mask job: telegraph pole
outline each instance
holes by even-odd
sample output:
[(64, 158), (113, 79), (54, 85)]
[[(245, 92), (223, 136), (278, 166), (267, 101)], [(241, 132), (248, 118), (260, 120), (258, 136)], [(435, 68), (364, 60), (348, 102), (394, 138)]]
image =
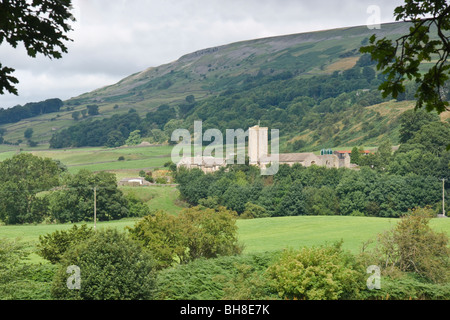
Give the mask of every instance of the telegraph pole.
[(96, 198), (97, 187), (95, 185), (94, 190), (94, 230), (96, 230), (96, 215), (97, 211)]
[(443, 182), (442, 191), (442, 207), (443, 217), (446, 217), (445, 212), (445, 180), (443, 177), (442, 182)]

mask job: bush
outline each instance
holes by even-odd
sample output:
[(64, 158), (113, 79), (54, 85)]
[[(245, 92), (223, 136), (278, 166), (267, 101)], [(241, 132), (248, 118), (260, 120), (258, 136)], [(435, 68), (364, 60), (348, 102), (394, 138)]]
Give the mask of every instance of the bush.
[(55, 266), (50, 264), (36, 264), (27, 262), (27, 256), (31, 253), (30, 244), (13, 241), (4, 239), (0, 239), (0, 300), (46, 300), (51, 299), (49, 292), (52, 279), (54, 274)]
[(153, 215), (144, 217), (143, 219), (136, 223), (134, 227), (129, 229), (132, 238), (138, 241), (154, 255), (160, 268), (168, 267), (180, 263), (182, 264), (200, 258), (213, 258), (223, 255), (233, 255), (241, 253), (242, 247), (237, 244), (237, 228), (235, 222), (236, 214), (221, 207), (216, 210), (199, 206), (183, 210), (178, 216), (170, 215), (162, 211), (155, 212)]
[(240, 216), (241, 219), (247, 219), (262, 218), (270, 216), (267, 213), (265, 208), (261, 206), (254, 204), (250, 202), (247, 202), (245, 206), (245, 210), (244, 211)]
[(291, 299), (314, 300), (328, 300), (349, 299), (357, 297), (361, 288), (364, 288), (364, 271), (361, 264), (357, 263), (353, 256), (342, 251), (339, 244), (335, 246), (303, 248), (299, 250), (288, 250), (284, 251), (279, 261), (268, 268), (268, 272), (269, 278), (273, 281), (273, 285), (281, 298)]
[(127, 199), (128, 203), (128, 216), (131, 217), (142, 217), (146, 216), (150, 214), (150, 210), (149, 206), (140, 199), (133, 193), (128, 194), (124, 197)]
[(411, 274), (406, 274), (399, 278), (382, 277), (381, 282), (381, 288), (378, 290), (366, 290), (362, 292), (361, 299), (368, 300), (447, 300), (450, 295), (450, 283), (436, 284), (424, 281)]
[(394, 272), (398, 270), (402, 272), (413, 272), (433, 282), (439, 283), (448, 281), (450, 274), (449, 270), (450, 264), (449, 259), (448, 236), (444, 233), (435, 233), (429, 226), (430, 217), (433, 213), (433, 210), (426, 208), (420, 208), (410, 211), (409, 215), (404, 216), (398, 224), (391, 230), (390, 230), (378, 236), (378, 245), (373, 254), (378, 261), (377, 264), (382, 265), (387, 272)]
[(158, 184), (167, 184), (167, 178), (163, 177), (158, 177), (155, 182)]
[(265, 271), (272, 261), (278, 257), (279, 252), (267, 252), (265, 253), (251, 254), (245, 255), (221, 257), (213, 259), (198, 259), (187, 264), (178, 266), (160, 271), (157, 281), (157, 287), (155, 299), (162, 300), (218, 300), (225, 299), (229, 300), (236, 299), (264, 299), (269, 297), (274, 300), (278, 296), (274, 295), (263, 276)]
[(181, 227), (176, 216), (170, 215), (162, 211), (155, 211), (152, 215), (148, 215), (135, 224), (134, 228), (128, 228), (130, 234), (133, 239), (138, 241), (155, 257), (158, 268), (165, 268), (184, 260), (187, 253), (181, 235)]
[[(97, 232), (90, 238), (67, 251), (62, 260), (53, 282), (51, 292), (53, 297), (57, 299), (80, 300), (133, 300), (152, 299), (156, 276), (154, 260), (140, 245), (132, 240), (125, 234), (113, 229), (106, 229)], [(66, 272), (69, 266), (75, 266), (80, 267), (81, 289), (68, 289), (67, 282), (69, 276)]]
[(88, 228), (85, 224), (80, 227), (75, 225), (70, 229), (66, 231), (60, 231), (58, 230), (52, 233), (43, 236), (39, 236), (39, 242), (37, 246), (37, 253), (43, 258), (49, 261), (53, 264), (59, 263), (61, 260), (63, 254), (72, 246), (74, 246), (84, 241), (94, 234), (93, 228)]

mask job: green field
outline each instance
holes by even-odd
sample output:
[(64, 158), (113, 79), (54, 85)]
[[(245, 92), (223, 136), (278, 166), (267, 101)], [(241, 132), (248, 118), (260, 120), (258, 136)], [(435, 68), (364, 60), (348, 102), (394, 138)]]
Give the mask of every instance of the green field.
[[(177, 188), (172, 186), (159, 185), (161, 186), (137, 187), (119, 187), (125, 194), (133, 194), (137, 197), (142, 200), (153, 210), (163, 210), (172, 214), (177, 214), (183, 209), (184, 205), (178, 199), (179, 195), (179, 192)], [(176, 205), (179, 201), (181, 205)]]
[[(390, 229), (400, 220), (391, 219), (360, 217), (326, 216), (300, 216), (298, 217), (289, 217), (269, 218), (237, 221), (239, 241), (245, 246), (244, 253), (253, 253), (280, 250), (287, 248), (299, 248), (303, 246), (314, 246), (328, 244), (343, 240), (343, 248), (355, 253), (359, 252), (363, 243), (371, 239), (375, 239), (378, 234)], [(37, 242), (40, 236), (59, 230), (66, 230), (72, 227), (72, 223), (62, 225), (33, 225), (11, 226), (0, 226), (0, 238), (15, 239), (33, 244)], [(109, 222), (102, 222), (97, 224), (97, 228), (116, 228), (123, 231), (127, 226), (132, 227), (139, 219), (135, 218)], [(446, 232), (450, 237), (450, 219), (432, 219), (430, 225), (435, 231)], [(42, 262), (41, 258), (34, 254), (30, 257), (32, 262)], [(93, 227), (93, 222), (87, 224)]]
[[(317, 245), (330, 244), (337, 241), (343, 240), (343, 248), (351, 251), (355, 253), (359, 252), (363, 243), (369, 240), (376, 240), (376, 236), (381, 233), (394, 227), (399, 219), (363, 217), (333, 216), (301, 216), (299, 217), (290, 217), (270, 218), (238, 221), (239, 231), (239, 240), (245, 244), (245, 252), (257, 252), (277, 250), (285, 248), (298, 248), (304, 246), (313, 246)], [(430, 225), (434, 230), (447, 233), (450, 237), (450, 219), (436, 219), (431, 220)]]
[[(68, 149), (42, 149), (24, 148), (21, 152), (29, 152), (36, 156), (58, 160), (67, 166), (69, 172), (74, 174), (83, 168), (92, 171), (109, 171), (115, 173), (119, 179), (126, 177), (136, 177), (141, 169), (153, 169), (162, 167), (167, 162), (171, 160), (171, 156), (172, 146), (165, 146), (124, 147), (118, 148), (92, 147)], [(6, 146), (0, 147), (0, 161), (13, 157), (18, 151), (18, 147)], [(119, 157), (124, 157), (124, 161), (118, 161)]]

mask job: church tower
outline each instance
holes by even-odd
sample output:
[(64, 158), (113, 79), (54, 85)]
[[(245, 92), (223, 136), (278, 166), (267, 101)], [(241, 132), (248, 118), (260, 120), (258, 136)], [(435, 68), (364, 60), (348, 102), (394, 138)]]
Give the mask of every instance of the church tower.
[(258, 165), (262, 159), (266, 159), (268, 156), (268, 127), (261, 127), (259, 125), (249, 128), (248, 152), (250, 166), (251, 165)]

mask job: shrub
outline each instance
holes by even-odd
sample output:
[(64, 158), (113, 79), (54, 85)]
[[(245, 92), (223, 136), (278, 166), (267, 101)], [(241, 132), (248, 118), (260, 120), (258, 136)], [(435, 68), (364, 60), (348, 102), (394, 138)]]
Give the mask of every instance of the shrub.
[(447, 300), (450, 295), (450, 283), (436, 284), (424, 281), (411, 274), (404, 274), (401, 278), (382, 277), (381, 282), (381, 286), (379, 290), (366, 290), (361, 293), (361, 299), (368, 300)]
[(168, 267), (177, 262), (183, 261), (186, 254), (186, 251), (181, 236), (181, 227), (176, 217), (168, 214), (163, 211), (155, 211), (152, 215), (148, 215), (135, 224), (134, 228), (128, 228), (131, 237), (140, 242), (143, 247), (150, 251), (155, 258), (158, 268), (163, 268)]
[(261, 218), (268, 217), (268, 215), (265, 208), (261, 206), (251, 203), (252, 202), (247, 202), (245, 206), (245, 208), (244, 212), (240, 216), (241, 219), (248, 219)]
[(364, 271), (352, 255), (343, 252), (339, 244), (335, 246), (303, 248), (299, 250), (288, 250), (284, 251), (279, 261), (268, 268), (268, 274), (273, 283), (273, 285), (281, 298), (293, 299), (316, 300), (329, 300), (348, 299), (357, 297), (360, 289), (364, 287)]
[(9, 288), (9, 297), (0, 294), (0, 299), (17, 300), (49, 300), (52, 298), (50, 292), (53, 277), (58, 266), (46, 263), (42, 264), (27, 263), (25, 260), (26, 267), (25, 272), (17, 279), (8, 283)]
[(233, 255), (241, 253), (242, 249), (237, 240), (236, 214), (233, 212), (221, 207), (216, 210), (199, 206), (183, 210), (178, 216), (170, 215), (162, 211), (155, 212), (153, 215), (144, 217), (143, 219), (136, 223), (134, 227), (129, 229), (131, 237), (139, 242), (154, 255), (157, 260), (159, 267), (163, 268), (171, 266), (178, 263), (186, 263), (195, 259), (202, 258), (213, 258), (223, 255)]
[(278, 298), (271, 290), (266, 281), (264, 273), (267, 268), (278, 256), (279, 252), (267, 252), (263, 253), (221, 257), (213, 259), (198, 259), (189, 263), (160, 271), (158, 277), (157, 282), (155, 299), (164, 300), (216, 300), (225, 299), (229, 300), (236, 299), (264, 299), (269, 298), (274, 299)]
[(128, 216), (131, 217), (142, 217), (146, 216), (150, 214), (150, 210), (149, 206), (140, 199), (133, 193), (128, 194), (124, 197), (127, 199), (128, 203)]
[(178, 217), (183, 228), (183, 233), (189, 252), (189, 259), (194, 259), (202, 257), (209, 258), (214, 258), (223, 255), (235, 255), (242, 253), (242, 247), (238, 244), (236, 220), (237, 214), (233, 211), (228, 210), (222, 206), (216, 210), (200, 207), (194, 207), (182, 211)]
[(75, 245), (91, 237), (94, 233), (93, 229), (88, 227), (84, 224), (79, 227), (75, 225), (70, 229), (66, 231), (60, 231), (58, 230), (52, 233), (43, 236), (39, 236), (39, 242), (37, 246), (37, 253), (43, 258), (49, 261), (53, 264), (59, 263), (63, 255), (70, 247)]
[(404, 216), (398, 224), (391, 230), (390, 230), (378, 236), (378, 245), (373, 255), (378, 258), (379, 265), (382, 265), (387, 272), (398, 269), (403, 272), (414, 272), (425, 278), (434, 282), (444, 282), (448, 281), (450, 274), (449, 270), (450, 264), (449, 259), (448, 236), (444, 233), (435, 233), (429, 226), (430, 217), (433, 213), (433, 210), (426, 208), (420, 208), (410, 211), (408, 215)]
[(23, 276), (26, 270), (26, 265), (21, 262), (27, 254), (25, 250), (25, 245), (19, 243), (15, 241), (11, 241), (4, 239), (0, 239), (0, 299), (10, 299), (14, 294), (15, 286), (14, 288), (14, 283)]
[[(53, 282), (51, 292), (53, 297), (57, 299), (80, 300), (132, 300), (151, 299), (156, 277), (154, 260), (140, 245), (132, 240), (125, 234), (113, 229), (106, 229), (97, 232), (90, 238), (67, 251), (62, 260)], [(79, 290), (68, 288), (67, 281), (69, 276), (66, 272), (69, 266), (76, 266), (80, 268), (81, 286)]]
[(15, 241), (0, 239), (0, 300), (46, 300), (51, 299), (50, 290), (51, 283), (55, 270), (55, 266), (47, 263), (43, 264), (28, 263), (27, 256), (31, 253), (26, 243), (19, 243)]
[(167, 178), (163, 177), (158, 177), (155, 182), (158, 184), (167, 184)]

